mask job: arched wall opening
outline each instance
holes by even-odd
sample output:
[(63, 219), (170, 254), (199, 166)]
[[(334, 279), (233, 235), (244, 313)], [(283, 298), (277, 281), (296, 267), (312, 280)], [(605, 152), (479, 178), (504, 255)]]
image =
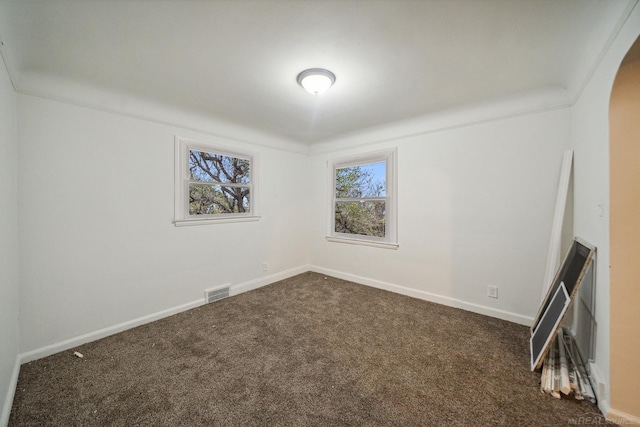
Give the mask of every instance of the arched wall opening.
[[(597, 247), (595, 270), (595, 317), (596, 329), (594, 353), (589, 365), (594, 379), (598, 396), (598, 407), (610, 420), (621, 420), (621, 423), (640, 422), (640, 412), (619, 399), (621, 393), (628, 393), (628, 399), (640, 402), (640, 390), (631, 379), (632, 375), (638, 375), (638, 364), (623, 367), (618, 357), (622, 351), (618, 331), (620, 319), (623, 315), (625, 307), (620, 311), (616, 301), (620, 298), (616, 284), (611, 283), (611, 223), (617, 221), (615, 210), (611, 218), (611, 188), (618, 185), (611, 182), (610, 150), (610, 105), (614, 82), (623, 60), (640, 34), (640, 1), (634, 0), (628, 4), (628, 12), (620, 22), (620, 28), (613, 37), (571, 108), (571, 146), (574, 151), (573, 222), (574, 234)], [(639, 341), (637, 330), (622, 339)], [(612, 374), (612, 369), (616, 371), (635, 370), (623, 374), (624, 378)]]
[(640, 381), (640, 247), (640, 37), (634, 43), (622, 62), (615, 78), (611, 94), (609, 110), (610, 225), (610, 400), (611, 408), (634, 416), (640, 416), (640, 395), (638, 388)]

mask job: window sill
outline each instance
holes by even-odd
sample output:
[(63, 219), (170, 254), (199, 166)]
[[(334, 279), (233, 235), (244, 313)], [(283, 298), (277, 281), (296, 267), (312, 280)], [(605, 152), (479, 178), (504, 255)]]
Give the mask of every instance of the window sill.
[(399, 248), (399, 244), (395, 243), (391, 243), (358, 239), (342, 238), (327, 236), (326, 239), (330, 242), (343, 243), (355, 245), (359, 245), (375, 247), (387, 249), (391, 249), (395, 250)]
[(216, 218), (194, 219), (190, 219), (174, 220), (173, 223), (176, 227), (189, 226), (203, 225), (210, 224), (233, 223), (240, 222), (252, 222), (257, 221), (262, 217), (258, 216), (245, 216), (243, 217), (234, 217)]

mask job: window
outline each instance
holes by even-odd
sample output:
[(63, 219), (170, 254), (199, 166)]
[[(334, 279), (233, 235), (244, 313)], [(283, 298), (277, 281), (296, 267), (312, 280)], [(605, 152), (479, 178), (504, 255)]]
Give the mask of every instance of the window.
[(215, 222), (256, 220), (256, 181), (257, 158), (255, 154), (237, 152), (224, 147), (201, 144), (176, 138), (175, 195), (175, 225), (190, 225)]
[(330, 181), (331, 199), (330, 227), (328, 240), (377, 246), (397, 248), (397, 231), (396, 170), (396, 149), (332, 160), (330, 164), (331, 177)]

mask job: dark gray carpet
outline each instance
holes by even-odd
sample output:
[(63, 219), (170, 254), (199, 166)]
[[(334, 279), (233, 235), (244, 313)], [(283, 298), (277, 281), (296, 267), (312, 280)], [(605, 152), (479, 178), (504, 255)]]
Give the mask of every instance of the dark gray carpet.
[[(9, 426), (139, 426), (463, 426), (559, 426), (597, 413), (596, 407), (583, 401), (557, 400), (539, 392), (539, 373), (529, 372), (528, 331), (527, 327), (312, 273), (306, 273), (250, 292), (210, 304), (27, 364), (22, 365)], [(73, 356), (75, 350), (85, 355), (84, 360)]]

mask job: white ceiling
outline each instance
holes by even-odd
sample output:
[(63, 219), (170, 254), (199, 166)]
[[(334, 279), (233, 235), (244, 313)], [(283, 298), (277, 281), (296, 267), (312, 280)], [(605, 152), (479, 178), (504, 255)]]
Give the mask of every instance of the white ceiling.
[[(141, 100), (207, 116), (303, 144), (327, 141), (372, 127), (466, 105), (474, 105), (559, 87), (576, 96), (633, 0), (385, 0), (240, 0), (72, 1), (0, 0), (0, 23), (1, 51), (18, 92), (99, 105), (96, 93), (123, 93)], [(317, 97), (307, 93), (295, 83), (298, 72), (314, 66), (333, 70), (338, 80), (328, 92)]]

